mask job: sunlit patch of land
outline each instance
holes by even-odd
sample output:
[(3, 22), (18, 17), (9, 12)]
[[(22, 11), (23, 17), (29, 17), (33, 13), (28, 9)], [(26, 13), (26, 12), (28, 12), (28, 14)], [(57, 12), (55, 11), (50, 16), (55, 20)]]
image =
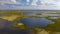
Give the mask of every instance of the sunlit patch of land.
[(18, 15), (13, 15), (9, 16), (1, 16), (0, 18), (10, 21), (14, 21), (18, 18), (21, 19), (19, 17), (21, 16)]

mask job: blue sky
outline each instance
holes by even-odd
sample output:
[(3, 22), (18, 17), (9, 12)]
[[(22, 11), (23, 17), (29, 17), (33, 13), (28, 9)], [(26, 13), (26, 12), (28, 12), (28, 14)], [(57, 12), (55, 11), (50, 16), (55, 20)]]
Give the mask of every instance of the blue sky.
[[(12, 0), (13, 1), (7, 0), (0, 0), (0, 10), (9, 10), (7, 9), (16, 10), (26, 10), (24, 9), (29, 10), (60, 10), (60, 0), (39, 0), (35, 3), (33, 3), (33, 0), (30, 0), (30, 2), (28, 4), (26, 0), (14, 0), (16, 1)], [(44, 1), (44, 2), (43, 3), (43, 1)]]

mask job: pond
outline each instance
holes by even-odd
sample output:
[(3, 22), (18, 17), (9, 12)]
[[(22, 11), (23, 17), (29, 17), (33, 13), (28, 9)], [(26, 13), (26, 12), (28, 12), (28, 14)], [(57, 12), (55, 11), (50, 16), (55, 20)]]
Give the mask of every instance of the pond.
[(25, 18), (20, 21), (25, 24), (26, 27), (33, 27), (31, 28), (36, 27), (44, 27), (48, 25), (49, 24), (54, 24), (54, 22), (45, 18)]

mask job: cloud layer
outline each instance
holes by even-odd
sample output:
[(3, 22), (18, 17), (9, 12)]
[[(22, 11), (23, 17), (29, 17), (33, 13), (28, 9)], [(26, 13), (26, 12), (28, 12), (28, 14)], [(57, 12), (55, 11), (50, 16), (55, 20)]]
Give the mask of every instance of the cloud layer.
[[(17, 0), (0, 0), (0, 10), (8, 10), (9, 8), (10, 10), (60, 10), (60, 0), (56, 1), (56, 0), (26, 0), (26, 2), (24, 2), (25, 0), (22, 1), (22, 0), (19, 0), (17, 1)], [(40, 3), (40, 5), (38, 3)], [(37, 1), (40, 1), (40, 2)], [(28, 3), (28, 6), (27, 3)], [(6, 4), (8, 4), (6, 5)], [(21, 1), (21, 2), (20, 2)], [(37, 3), (38, 2), (38, 3)]]

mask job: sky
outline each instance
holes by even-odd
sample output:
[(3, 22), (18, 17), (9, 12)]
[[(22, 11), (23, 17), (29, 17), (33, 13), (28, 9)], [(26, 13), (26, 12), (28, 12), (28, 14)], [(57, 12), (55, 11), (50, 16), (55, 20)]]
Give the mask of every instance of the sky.
[(60, 10), (60, 0), (0, 0), (0, 10)]

